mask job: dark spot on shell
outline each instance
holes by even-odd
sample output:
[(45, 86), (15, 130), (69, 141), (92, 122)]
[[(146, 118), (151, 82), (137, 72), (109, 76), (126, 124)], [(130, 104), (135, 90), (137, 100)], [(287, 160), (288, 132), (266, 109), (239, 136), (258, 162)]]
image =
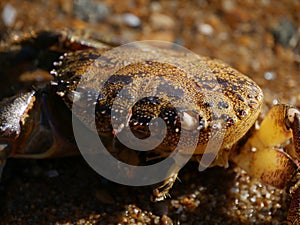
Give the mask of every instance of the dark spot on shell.
[(96, 115), (97, 115), (103, 118), (107, 116), (111, 116), (111, 107), (109, 106), (96, 104), (95, 109), (95, 111)]
[(222, 114), (221, 116), (221, 120), (222, 119), (226, 121), (229, 117), (229, 115), (227, 114)]
[(207, 126), (207, 122), (203, 117), (199, 116), (199, 124), (197, 128), (197, 130), (201, 130), (205, 128)]
[(235, 124), (235, 122), (233, 118), (228, 118), (227, 121), (226, 121), (229, 126), (231, 126)]
[(130, 125), (137, 125), (137, 124), (141, 126), (147, 126), (151, 120), (152, 118), (153, 117), (147, 118), (149, 117), (144, 117), (144, 115), (138, 114), (140, 115), (135, 115), (130, 122)]
[(161, 99), (157, 98), (159, 97), (149, 96), (151, 97), (147, 97), (140, 100), (141, 103), (150, 103), (154, 105), (158, 105), (162, 103)]
[(245, 102), (245, 100), (240, 94), (236, 93), (235, 94), (240, 101)]
[(248, 104), (248, 106), (252, 108), (253, 109), (257, 108), (259, 104), (258, 103), (256, 100), (250, 100)]
[(84, 61), (82, 62), (88, 61), (92, 59), (100, 58), (99, 57), (99, 55), (97, 55), (97, 56), (93, 54), (88, 54), (90, 55), (85, 55), (87, 56), (83, 55), (79, 58), (77, 59), (80, 61)]
[(229, 107), (229, 104), (225, 102), (220, 102), (219, 101), (218, 106), (220, 109), (227, 108)]
[(167, 124), (168, 124), (173, 127), (176, 123), (177, 124), (178, 117), (177, 114), (178, 114), (175, 108), (170, 107), (166, 107), (162, 109), (160, 114), (159, 117), (163, 118)]
[(212, 124), (212, 126), (211, 126), (213, 130), (217, 130), (221, 129), (221, 125), (218, 123), (214, 123), (216, 124)]
[(231, 85), (231, 89), (234, 91), (237, 91), (239, 88), (235, 85)]
[(111, 75), (107, 81), (107, 83), (113, 84), (117, 84), (119, 83), (124, 84), (128, 84), (132, 82), (132, 78), (131, 76), (123, 75), (112, 75), (112, 77)]
[(175, 97), (178, 99), (182, 99), (184, 95), (184, 90), (183, 90), (180, 88), (175, 88), (174, 86), (164, 82), (160, 84), (157, 88), (158, 93), (167, 93), (168, 96)]
[(218, 115), (217, 115), (213, 112), (212, 111), (211, 118), (213, 120), (218, 120), (219, 119)]
[(205, 101), (204, 106), (209, 107), (213, 107), (214, 105), (214, 103), (210, 102), (206, 102)]
[(105, 99), (105, 95), (103, 93), (99, 93), (98, 98), (97, 96), (97, 101), (100, 101)]
[[(141, 99), (133, 106), (132, 111), (132, 115), (130, 119), (131, 121), (130, 123), (134, 125), (134, 124), (138, 124), (140, 126), (148, 126), (151, 120), (156, 118), (159, 117), (163, 119), (166, 123), (169, 128), (174, 128), (178, 123), (179, 118), (178, 120), (177, 112), (175, 108), (171, 106), (157, 106), (163, 103), (163, 101), (157, 97), (152, 96), (150, 97), (146, 97)], [(159, 110), (159, 114), (157, 114), (157, 110)]]
[(247, 114), (247, 111), (239, 109), (236, 111), (238, 112), (238, 116), (241, 118), (247, 116), (248, 112)]
[(218, 77), (217, 78), (218, 83), (224, 87), (225, 88), (230, 84), (228, 80)]

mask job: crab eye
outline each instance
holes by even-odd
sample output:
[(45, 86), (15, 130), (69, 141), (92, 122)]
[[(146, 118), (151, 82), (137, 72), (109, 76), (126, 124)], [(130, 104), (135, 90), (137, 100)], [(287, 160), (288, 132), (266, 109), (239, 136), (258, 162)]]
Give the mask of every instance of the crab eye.
[(186, 130), (193, 130), (197, 129), (197, 127), (199, 123), (197, 119), (193, 117), (190, 113), (186, 112), (183, 112), (183, 115), (181, 123), (181, 127)]
[(300, 114), (299, 110), (298, 110), (294, 108), (290, 108), (288, 111), (288, 119), (292, 124), (294, 121), (295, 115), (298, 114), (300, 115)]

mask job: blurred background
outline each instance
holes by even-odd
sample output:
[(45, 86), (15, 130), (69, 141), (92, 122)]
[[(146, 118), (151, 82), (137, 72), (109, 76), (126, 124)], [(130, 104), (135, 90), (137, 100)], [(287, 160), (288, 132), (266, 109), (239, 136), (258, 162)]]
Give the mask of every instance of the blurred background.
[[(91, 0), (13, 0), (7, 1), (1, 0), (0, 5), (0, 48), (4, 46), (17, 35), (23, 35), (35, 30), (87, 30), (100, 35), (124, 42), (139, 40), (163, 40), (178, 43), (199, 54), (220, 59), (252, 78), (262, 87), (265, 95), (265, 101), (260, 120), (274, 103), (285, 103), (300, 106), (300, 40), (300, 2), (296, 0), (273, 1), (269, 0), (215, 0), (175, 1), (126, 0), (122, 1), (106, 0), (101, 1)], [(196, 164), (192, 163), (186, 166), (179, 176), (180, 180), (171, 192), (171, 198), (161, 203), (154, 204), (149, 201), (150, 187), (136, 188), (123, 186), (109, 182), (92, 171), (80, 156), (65, 159), (49, 160), (8, 160), (0, 187), (0, 224), (216, 224), (282, 224), (286, 216), (290, 199), (284, 192), (262, 184), (246, 175), (243, 171), (231, 164), (230, 169), (214, 168), (198, 173)], [(7, 80), (0, 78), (1, 86), (5, 86)]]

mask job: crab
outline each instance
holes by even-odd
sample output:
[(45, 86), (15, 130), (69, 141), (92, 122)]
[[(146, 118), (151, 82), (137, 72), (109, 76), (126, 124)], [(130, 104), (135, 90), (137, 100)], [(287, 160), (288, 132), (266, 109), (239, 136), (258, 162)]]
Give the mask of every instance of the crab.
[[(54, 68), (46, 68), (54, 78), (49, 82), (36, 85), (29, 90), (24, 89), (9, 97), (4, 97), (0, 103), (0, 171), (1, 173), (8, 157), (33, 158), (40, 158), (64, 156), (78, 153), (78, 149), (72, 128), (72, 113), (70, 109), (76, 104), (83, 108), (88, 107), (95, 110), (95, 119), (85, 115), (86, 110), (81, 110), (82, 114), (74, 115), (82, 121), (84, 132), (91, 133), (90, 124), (96, 122), (96, 132), (100, 137), (109, 153), (120, 160), (132, 165), (150, 165), (169, 156), (175, 150), (182, 155), (187, 155), (200, 163), (199, 170), (211, 166), (228, 166), (228, 160), (232, 160), (250, 175), (259, 179), (264, 183), (281, 189), (285, 188), (292, 198), (287, 220), (289, 224), (300, 224), (300, 184), (299, 175), (300, 143), (300, 112), (296, 107), (283, 104), (274, 105), (261, 123), (258, 130), (254, 125), (259, 115), (263, 101), (263, 93), (257, 84), (248, 77), (220, 61), (201, 56), (194, 58), (185, 53), (179, 53), (171, 47), (167, 50), (148, 46), (147, 50), (155, 51), (155, 56), (151, 60), (128, 64), (124, 63), (131, 57), (139, 58), (144, 53), (133, 47), (128, 48), (126, 52), (116, 50), (113, 55), (105, 54), (118, 45), (112, 41), (92, 41), (72, 36), (65, 32), (44, 31), (31, 33), (13, 42), (9, 50), (1, 49), (2, 52), (16, 50), (28, 57), (28, 53), (24, 49), (33, 49), (33, 58), (47, 58), (51, 62), (55, 59)], [(153, 134), (149, 127), (154, 125), (156, 117), (165, 121), (166, 135), (159, 145), (150, 151), (138, 152), (125, 145), (117, 138), (128, 126), (136, 138), (145, 140)], [(157, 201), (163, 200), (175, 181), (180, 167), (175, 163), (168, 170), (165, 179), (153, 189), (152, 200)], [(126, 107), (121, 110), (112, 106), (126, 85), (132, 85), (125, 90), (128, 97), (136, 101), (134, 105), (127, 106), (125, 101), (119, 102), (119, 107)], [(116, 58), (122, 62), (123, 67), (116, 71), (107, 79), (100, 76), (108, 69), (116, 67)], [(90, 84), (87, 88), (77, 88), (88, 71), (92, 73)], [(189, 70), (183, 70), (171, 62), (176, 58)], [(101, 91), (96, 87), (98, 79), (105, 81)], [(112, 126), (113, 112), (115, 117), (125, 117), (125, 120), (119, 120)], [(95, 63), (97, 58), (104, 55), (104, 63)], [(190, 144), (195, 133), (197, 138), (196, 145)], [(176, 149), (184, 133), (181, 149)], [(291, 140), (294, 147), (285, 148)], [(206, 151), (212, 139), (212, 147)], [(133, 170), (127, 176), (134, 176)], [(218, 147), (218, 151), (214, 153), (214, 147)], [(81, 102), (87, 102), (82, 107)], [(147, 91), (152, 94), (147, 96)], [(213, 144), (219, 142), (219, 146)]]

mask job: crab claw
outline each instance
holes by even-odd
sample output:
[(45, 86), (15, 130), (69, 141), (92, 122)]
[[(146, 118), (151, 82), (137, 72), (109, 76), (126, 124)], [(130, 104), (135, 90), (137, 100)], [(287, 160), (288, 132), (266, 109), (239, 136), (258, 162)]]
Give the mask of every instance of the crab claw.
[(0, 103), (0, 179), (5, 165), (6, 159), (13, 151), (15, 145), (17, 145), (16, 141), (20, 134), (21, 130), (21, 126), (27, 114), (27, 111), (31, 108), (32, 104), (35, 100), (34, 93), (36, 92), (32, 91), (30, 92), (24, 93), (8, 98), (3, 99)]
[[(262, 122), (259, 130), (255, 131), (253, 135), (249, 138), (245, 144), (238, 149), (238, 154), (232, 156), (233, 160), (242, 168), (246, 170), (253, 177), (259, 178), (263, 183), (271, 185), (280, 189), (284, 189), (285, 188), (292, 198), (287, 220), (287, 224), (300, 224), (300, 112), (297, 108), (281, 104), (273, 106)], [(289, 149), (287, 153), (276, 147), (290, 139), (293, 138), (293, 144), (294, 148)]]
[(35, 99), (35, 91), (29, 91), (31, 92), (21, 93), (12, 97), (3, 99), (0, 103), (0, 160), (1, 160), (11, 154), (14, 148), (18, 144), (16, 141), (19, 137), (21, 132), (21, 128), (25, 121), (26, 116), (27, 118), (27, 113), (31, 108)]

